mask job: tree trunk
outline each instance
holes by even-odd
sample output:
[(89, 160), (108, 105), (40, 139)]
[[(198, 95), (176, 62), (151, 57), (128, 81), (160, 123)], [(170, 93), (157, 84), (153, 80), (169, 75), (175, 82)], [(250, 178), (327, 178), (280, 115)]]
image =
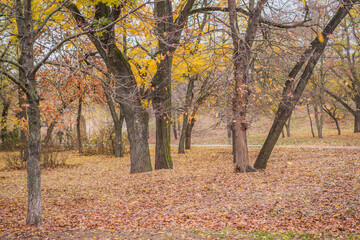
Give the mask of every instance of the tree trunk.
[(263, 0), (258, 1), (257, 5), (253, 13), (249, 18), (244, 41), (239, 38), (239, 28), (238, 24), (235, 0), (228, 0), (229, 13), (231, 36), (233, 41), (234, 51), (233, 55), (234, 75), (235, 84), (233, 104), (233, 127), (232, 127), (234, 139), (234, 152), (235, 172), (251, 172), (256, 170), (250, 166), (248, 154), (247, 141), (247, 126), (246, 117), (249, 100), (250, 90), (250, 84), (251, 82), (249, 73), (251, 53), (251, 48), (254, 42), (258, 26), (258, 23), (264, 6), (267, 1)]
[(231, 123), (231, 119), (227, 118), (227, 134), (228, 144), (231, 145), (232, 145), (232, 136)]
[(286, 124), (285, 122), (285, 125), (287, 137), (290, 137), (290, 128), (291, 118), (291, 114), (288, 120)]
[(336, 113), (337, 109), (334, 103), (334, 111), (332, 111), (329, 109), (325, 107), (324, 108), (323, 110), (335, 121), (336, 126), (338, 134), (339, 135), (341, 135), (341, 130), (338, 122), (338, 118), (336, 116), (337, 114)]
[(83, 100), (81, 96), (79, 99), (79, 100), (77, 116), (77, 123), (76, 125), (78, 145), (78, 149), (79, 153), (82, 153), (83, 151), (82, 141), (81, 130), (81, 122), (82, 106), (82, 102)]
[[(89, 33), (88, 36), (105, 62), (109, 70), (114, 76), (116, 83), (116, 99), (120, 104), (124, 112), (130, 146), (131, 173), (136, 173), (150, 171), (152, 170), (148, 142), (148, 114), (146, 108), (145, 110), (141, 103), (142, 100), (148, 100), (142, 95), (135, 79), (129, 63), (125, 56), (116, 45), (114, 25), (111, 25), (103, 32), (102, 37), (95, 36), (94, 33)], [(95, 19), (99, 20), (104, 17), (107, 19), (118, 19), (120, 15), (121, 9), (109, 6), (103, 3), (98, 3), (96, 8)], [(76, 5), (71, 2), (65, 5), (71, 12), (74, 18), (80, 26), (84, 26), (84, 28), (88, 26), (86, 19), (81, 14)], [(87, 29), (82, 29), (86, 31)]]
[[(28, 158), (28, 142), (27, 135), (24, 129), (20, 126), (20, 144), (21, 148), (20, 150), (20, 154), (22, 161), (26, 162)], [(19, 107), (21, 110), (18, 116), (18, 119), (21, 121), (27, 121), (28, 119), (27, 114), (27, 110), (25, 105), (25, 101), (22, 96), (22, 91), (19, 90)]]
[(40, 160), (41, 138), (41, 132), (40, 134), (41, 125), (39, 104), (38, 100), (34, 101), (35, 100), (28, 99), (29, 104), (28, 109), (28, 121), (29, 127), (28, 148), (27, 172), (28, 200), (28, 208), (26, 222), (28, 225), (32, 225), (39, 226), (42, 224), (42, 218), (41, 195), (41, 177)]
[(10, 104), (10, 102), (6, 101), (4, 101), (3, 104), (3, 108), (1, 116), (1, 132), (2, 148), (5, 149), (9, 146), (9, 139), (7, 127), (7, 121)]
[[(319, 105), (315, 102), (313, 106), (314, 107), (315, 117), (315, 121), (317, 129), (318, 137), (319, 138), (323, 138), (322, 131), (323, 120), (323, 116), (321, 110), (319, 110), (318, 106)], [(321, 107), (320, 109), (322, 109)]]
[(130, 145), (130, 154), (131, 166), (130, 173), (138, 173), (143, 172), (152, 171), (151, 161), (150, 157), (148, 141), (148, 124), (149, 118), (147, 110), (139, 111), (134, 111), (133, 107), (125, 103), (122, 107), (124, 113)]
[[(347, 14), (352, 5), (342, 4), (325, 28), (322, 33), (323, 38), (321, 42), (318, 37), (315, 38), (308, 49), (302, 54), (301, 58), (289, 74), (289, 80), (287, 80), (283, 91), (283, 95), (276, 114), (274, 121), (263, 146), (256, 160), (254, 167), (258, 169), (265, 169), (269, 158), (283, 127), (301, 96), (306, 86), (315, 66), (324, 50), (328, 41), (328, 37), (335, 29), (341, 21)], [(300, 78), (294, 91), (291, 91), (296, 76), (308, 58), (310, 58)]]
[(283, 127), (281, 134), (282, 134), (282, 138), (285, 138), (285, 132)]
[(178, 153), (182, 154), (185, 153), (184, 144), (185, 146), (185, 140), (187, 137), (187, 133), (189, 121), (189, 113), (193, 99), (193, 91), (195, 82), (197, 78), (198, 77), (191, 77), (188, 84), (185, 99), (184, 109), (183, 118), (182, 130), (181, 132), (179, 144)]
[(173, 167), (170, 150), (170, 142), (171, 120), (171, 73), (172, 57), (166, 55), (164, 59), (160, 62), (158, 70), (154, 77), (152, 84), (153, 84), (154, 91), (152, 97), (153, 108), (155, 113), (156, 123), (156, 136), (155, 159), (155, 169), (172, 169)]
[(123, 110), (120, 110), (120, 116), (118, 117), (115, 107), (115, 103), (111, 95), (111, 91), (109, 87), (110, 81), (110, 79), (108, 75), (107, 78), (106, 82), (102, 84), (102, 85), (105, 95), (107, 102), (112, 118), (113, 121), (115, 134), (114, 139), (114, 153), (115, 157), (123, 157), (123, 149), (122, 132), (122, 128), (124, 120), (124, 115)]
[(353, 111), (354, 119), (354, 133), (360, 133), (360, 95), (356, 95), (354, 98), (355, 104), (355, 110)]
[[(173, 132), (175, 140), (179, 139), (178, 138), (177, 133), (177, 129), (176, 126), (177, 128), (176, 124), (177, 120), (175, 119), (172, 121), (173, 125)], [(175, 116), (177, 115), (175, 114), (174, 118), (177, 118)]]
[(124, 157), (123, 147), (122, 132), (122, 128), (124, 120), (124, 115), (121, 110), (119, 119), (118, 121), (114, 121), (115, 134), (114, 141), (114, 151), (115, 157)]
[(311, 131), (312, 137), (315, 138), (315, 134), (314, 133), (312, 121), (309, 107), (309, 104), (307, 104), (307, 112), (309, 119)]
[(178, 153), (180, 154), (184, 154), (185, 152), (185, 139), (187, 138), (188, 122), (188, 114), (189, 113), (185, 112), (183, 114), (183, 119), (182, 130), (180, 136), (179, 144), (178, 149)]
[(191, 118), (191, 119), (189, 122), (188, 120), (187, 129), (185, 141), (185, 149), (188, 150), (191, 148), (191, 143), (192, 131), (196, 121), (195, 117), (195, 113), (194, 115), (194, 117), (192, 113)]

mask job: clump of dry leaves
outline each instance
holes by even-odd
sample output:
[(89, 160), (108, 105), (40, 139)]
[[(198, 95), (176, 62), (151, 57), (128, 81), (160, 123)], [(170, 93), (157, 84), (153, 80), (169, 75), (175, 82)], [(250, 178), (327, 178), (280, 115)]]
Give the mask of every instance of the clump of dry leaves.
[[(231, 148), (195, 147), (183, 156), (173, 152), (174, 170), (162, 170), (139, 174), (129, 174), (129, 158), (118, 159), (105, 156), (97, 156), (85, 157), (72, 153), (68, 161), (72, 166), (42, 171), (43, 212), (44, 222), (40, 228), (25, 226), (26, 206), (26, 171), (0, 171), (0, 238), (13, 238), (42, 237), (65, 239), (72, 237), (77, 238), (142, 238), (146, 239), (217, 238), (223, 236), (227, 238), (255, 238), (254, 231), (262, 231), (272, 233), (289, 233), (330, 234), (334, 236), (358, 236), (360, 232), (360, 150), (276, 148), (265, 171), (255, 173), (237, 174), (233, 172)], [(250, 148), (250, 157), (254, 160), (259, 149)]]

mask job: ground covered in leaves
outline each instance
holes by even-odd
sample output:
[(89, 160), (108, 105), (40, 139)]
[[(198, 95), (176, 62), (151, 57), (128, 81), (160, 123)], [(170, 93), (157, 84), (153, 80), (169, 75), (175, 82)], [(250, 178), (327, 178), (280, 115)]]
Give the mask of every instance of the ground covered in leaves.
[[(216, 239), (220, 238), (233, 239), (278, 239), (301, 238), (306, 239), (321, 238), (358, 239), (360, 231), (360, 150), (281, 148), (276, 148), (266, 170), (255, 173), (237, 174), (233, 172), (231, 148), (194, 147), (184, 155), (178, 155), (173, 147), (174, 169), (156, 171), (140, 174), (129, 174), (129, 157), (118, 159), (106, 156), (98, 156), (84, 157), (72, 152), (68, 161), (69, 166), (55, 169), (42, 171), (43, 225), (39, 228), (25, 226), (26, 206), (26, 174), (24, 170), (0, 170), (0, 238), (11, 238), (28, 239), (32, 238), (57, 239), (95, 239), (122, 239), (126, 238), (141, 239)], [(254, 160), (260, 148), (250, 148), (250, 158)]]

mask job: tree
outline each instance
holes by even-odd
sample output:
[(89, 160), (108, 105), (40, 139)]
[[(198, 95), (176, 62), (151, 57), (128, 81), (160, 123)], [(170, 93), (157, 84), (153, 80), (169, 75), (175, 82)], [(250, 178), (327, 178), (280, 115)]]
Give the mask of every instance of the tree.
[(335, 99), (347, 109), (354, 117), (354, 133), (360, 132), (360, 81), (358, 63), (360, 55), (359, 54), (359, 48), (360, 40), (358, 36), (359, 32), (359, 23), (354, 20), (353, 13), (342, 23), (340, 31), (339, 36), (337, 36), (337, 40), (333, 45), (333, 49), (338, 56), (340, 61), (337, 71), (335, 67), (332, 67), (331, 69), (333, 73), (338, 80), (338, 85), (343, 86), (342, 89), (346, 92), (345, 96), (348, 96), (353, 101), (355, 106), (353, 107), (343, 98), (336, 94), (328, 87), (325, 92)]
[(195, 0), (187, 0), (179, 11), (179, 15), (175, 18), (173, 13), (172, 2), (169, 0), (159, 0), (154, 3), (155, 31), (158, 42), (157, 52), (161, 57), (160, 62), (157, 66), (157, 70), (151, 84), (153, 89), (152, 96), (152, 103), (156, 119), (156, 139), (155, 162), (155, 169), (173, 169), (173, 164), (171, 159), (170, 148), (171, 113), (171, 83), (172, 63), (175, 51), (179, 45), (182, 32), (186, 24), (192, 8), (194, 4)]
[(254, 9), (250, 4), (249, 8), (252, 12), (251, 16), (249, 16), (248, 22), (244, 39), (241, 39), (239, 35), (239, 27), (237, 17), (236, 5), (234, 0), (228, 0), (231, 36), (233, 41), (234, 51), (233, 59), (234, 69), (234, 78), (235, 84), (234, 88), (233, 111), (233, 121), (232, 126), (234, 150), (234, 161), (236, 165), (236, 172), (251, 172), (256, 170), (250, 166), (248, 154), (246, 130), (248, 128), (246, 120), (247, 107), (249, 102), (251, 80), (249, 75), (251, 56), (251, 51), (256, 35), (259, 22), (261, 17), (261, 13), (267, 0), (260, 0)]
[[(318, 35), (311, 43), (289, 74), (284, 89), (283, 87), (282, 99), (279, 105), (274, 121), (263, 146), (262, 147), (254, 165), (255, 169), (265, 169), (271, 153), (277, 141), (283, 127), (285, 123), (291, 114), (296, 104), (299, 100), (318, 61), (326, 46), (329, 39), (329, 35), (331, 35), (342, 20), (357, 1), (344, 1), (322, 31), (319, 31)], [(305, 63), (307, 63), (298, 81), (295, 82), (295, 79)], [(295, 86), (294, 90), (290, 90)]]
[[(141, 92), (135, 79), (129, 61), (125, 58), (123, 53), (116, 44), (115, 31), (115, 24), (122, 19), (120, 15), (124, 5), (120, 4), (106, 3), (100, 2), (93, 6), (95, 14), (93, 19), (87, 20), (81, 13), (78, 7), (73, 3), (68, 2), (66, 6), (75, 20), (77, 24), (83, 31), (87, 32), (87, 35), (102, 58), (116, 82), (116, 99), (119, 102), (124, 113), (130, 145), (131, 173), (144, 172), (152, 170), (148, 141), (148, 121), (149, 117), (147, 111), (142, 104), (142, 100), (146, 99), (146, 95)], [(97, 34), (96, 28), (102, 29), (101, 34)], [(86, 30), (91, 28), (91, 31)]]
[[(66, 21), (60, 11), (68, 1), (64, 1), (61, 3), (52, 2), (48, 3), (39, 3), (29, 0), (21, 1), (17, 0), (12, 3), (5, 4), (4, 8), (8, 18), (10, 28), (2, 28), (5, 37), (3, 42), (14, 44), (14, 49), (19, 49), (19, 54), (13, 51), (4, 54), (0, 60), (2, 66), (0, 73), (16, 84), (26, 96), (28, 127), (27, 179), (28, 185), (28, 208), (26, 222), (29, 225), (33, 225), (38, 226), (42, 224), (41, 189), (41, 176), (40, 161), (41, 139), (41, 114), (40, 105), (42, 98), (40, 94), (37, 76), (38, 71), (43, 67), (47, 60), (67, 42), (80, 36), (85, 33), (63, 36), (62, 34), (50, 35), (52, 31), (44, 31), (49, 27), (59, 24), (65, 24)], [(36, 9), (36, 14), (32, 12)], [(14, 35), (18, 39), (13, 39)], [(22, 101), (21, 106), (25, 105)]]

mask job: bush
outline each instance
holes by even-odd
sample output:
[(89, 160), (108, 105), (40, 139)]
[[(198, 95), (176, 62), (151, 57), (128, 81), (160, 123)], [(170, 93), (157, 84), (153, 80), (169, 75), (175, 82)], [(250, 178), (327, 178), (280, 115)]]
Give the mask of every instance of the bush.
[[(54, 168), (58, 167), (65, 166), (68, 158), (68, 152), (62, 151), (57, 151), (57, 147), (48, 147), (44, 149), (43, 148), (41, 154), (40, 163), (42, 168)], [(26, 169), (27, 163), (26, 159), (24, 159), (24, 153), (9, 153), (5, 155), (6, 163), (6, 168), (10, 170), (17, 170)]]
[(20, 154), (16, 153), (9, 153), (5, 155), (6, 164), (6, 168), (10, 170), (18, 170), (25, 169), (26, 167), (26, 161), (24, 161)]
[[(83, 144), (83, 152), (81, 152), (85, 155), (98, 155), (102, 154), (107, 155), (114, 155), (114, 138), (115, 136), (114, 127), (111, 125), (107, 126), (106, 126), (101, 129), (95, 134), (90, 137), (89, 136), (89, 141), (87, 144)], [(124, 154), (129, 153), (130, 147), (129, 149), (129, 144), (128, 140), (127, 135), (126, 133), (123, 133), (122, 140), (122, 148)]]

